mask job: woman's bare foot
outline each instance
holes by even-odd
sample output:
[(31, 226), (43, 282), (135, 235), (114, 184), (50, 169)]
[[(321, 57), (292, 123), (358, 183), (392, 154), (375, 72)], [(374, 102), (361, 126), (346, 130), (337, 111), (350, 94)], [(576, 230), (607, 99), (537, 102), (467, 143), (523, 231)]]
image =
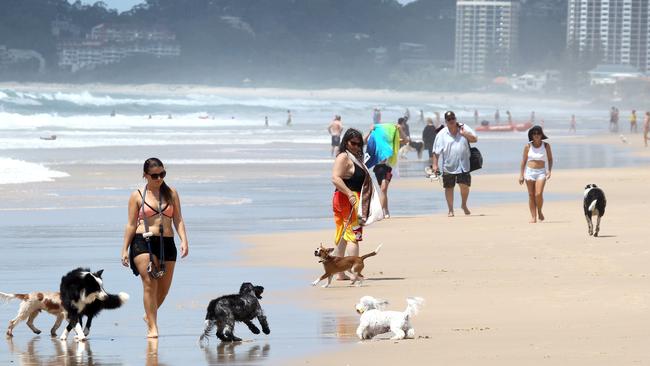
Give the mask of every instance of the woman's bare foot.
[(538, 211), (539, 222), (540, 221), (544, 221), (545, 218), (541, 211)]
[(454, 217), (454, 212), (453, 211), (449, 211), (448, 213), (448, 217)]
[(469, 209), (468, 210), (467, 206), (463, 206), (461, 207), (463, 210), (465, 215), (470, 215), (471, 213)]
[(532, 218), (529, 222), (530, 223), (536, 223), (537, 221), (537, 219), (536, 218)]

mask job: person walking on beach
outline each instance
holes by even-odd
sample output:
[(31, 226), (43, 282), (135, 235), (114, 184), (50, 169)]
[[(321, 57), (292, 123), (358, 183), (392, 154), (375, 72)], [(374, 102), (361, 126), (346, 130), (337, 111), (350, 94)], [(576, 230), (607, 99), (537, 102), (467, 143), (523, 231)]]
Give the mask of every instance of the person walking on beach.
[(287, 126), (291, 126), (292, 124), (292, 114), (290, 110), (287, 110), (287, 119), (286, 124)]
[(479, 114), (477, 109), (475, 109), (474, 112), (474, 124), (477, 125), (479, 124)]
[(529, 206), (531, 217), (530, 223), (536, 223), (538, 219), (542, 222), (545, 218), (542, 212), (543, 202), (543, 194), (546, 182), (551, 178), (551, 172), (553, 165), (553, 158), (550, 144), (543, 141), (547, 138), (541, 126), (537, 125), (531, 128), (528, 132), (528, 136), (529, 142), (524, 147), (522, 160), (520, 166), (520, 171), (519, 184), (523, 185), (525, 181), (527, 187), (529, 200)]
[(453, 111), (449, 111), (444, 114), (446, 126), (439, 131), (435, 139), (433, 149), (433, 168), (435, 176), (440, 174), (439, 167), (442, 166), (442, 173), (443, 185), (448, 208), (448, 216), (453, 218), (454, 214), (453, 205), (455, 184), (458, 183), (461, 195), (461, 207), (466, 215), (470, 215), (471, 213), (467, 206), (467, 201), (471, 185), (470, 164), (469, 160), (470, 156), (470, 150), (469, 143), (473, 143), (478, 140), (475, 131), (465, 124), (459, 124)]
[(630, 133), (636, 133), (638, 132), (637, 123), (637, 119), (636, 110), (633, 109), (631, 112), (630, 119)]
[(268, 116), (265, 116), (265, 127), (267, 128), (269, 127), (269, 123)]
[[(359, 256), (358, 242), (362, 240), (363, 229), (357, 215), (357, 207), (364, 182), (368, 174), (365, 166), (361, 166), (363, 159), (363, 136), (360, 131), (350, 128), (344, 133), (339, 149), (338, 154), (335, 159), (332, 172), (332, 182), (335, 187), (332, 203), (335, 222), (336, 226), (335, 239), (336, 246), (335, 255), (343, 258), (347, 253), (351, 256)], [(349, 279), (343, 272), (336, 275), (338, 280), (345, 280)]]
[(373, 122), (374, 124), (378, 124), (381, 123), (381, 112), (379, 108), (374, 108), (373, 113)]
[(341, 115), (335, 115), (334, 119), (329, 125), (327, 129), (331, 137), (331, 156), (335, 156), (338, 155), (338, 148), (340, 144), (340, 140), (343, 127), (341, 120)]
[(141, 277), (143, 288), (143, 299), (145, 314), (144, 318), (148, 327), (147, 338), (158, 338), (157, 314), (169, 291), (172, 282), (177, 254), (174, 238), (174, 227), (180, 239), (180, 251), (182, 259), (188, 255), (188, 242), (181, 210), (180, 198), (176, 190), (168, 186), (164, 180), (166, 173), (163, 163), (158, 158), (151, 158), (144, 161), (143, 176), (146, 180), (144, 188), (131, 192), (128, 204), (128, 215), (121, 254), (122, 265), (130, 267), (134, 275)]
[(645, 117), (643, 120), (643, 145), (648, 148), (648, 134), (650, 131), (650, 112), (645, 112)]
[(494, 115), (495, 124), (498, 125), (500, 124), (500, 116), (499, 109), (497, 109)]
[(436, 135), (437, 135), (436, 126), (434, 126), (433, 119), (427, 117), (426, 121), (427, 123), (422, 132), (422, 139), (424, 144), (424, 148), (427, 149), (430, 164), (425, 169), (425, 173), (429, 176), (433, 174), (433, 147)]
[(508, 124), (511, 125), (513, 124), (512, 116), (510, 111), (508, 109), (506, 112)]
[(612, 106), (610, 112), (610, 123), (609, 128), (610, 132), (614, 133), (618, 132), (618, 126), (619, 114), (618, 109), (614, 106)]
[(570, 124), (569, 133), (575, 133), (576, 131), (576, 118), (574, 114), (572, 114)]

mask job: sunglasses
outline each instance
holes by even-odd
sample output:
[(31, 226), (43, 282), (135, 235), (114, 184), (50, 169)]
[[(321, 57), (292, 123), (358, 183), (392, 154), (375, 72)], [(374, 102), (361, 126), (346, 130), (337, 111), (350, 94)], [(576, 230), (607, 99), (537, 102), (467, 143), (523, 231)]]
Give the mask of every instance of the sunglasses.
[(354, 146), (361, 147), (363, 146), (363, 143), (358, 141), (349, 141), (350, 144)]
[(148, 174), (153, 180), (164, 179), (166, 175), (166, 171), (162, 171), (161, 173), (152, 174)]

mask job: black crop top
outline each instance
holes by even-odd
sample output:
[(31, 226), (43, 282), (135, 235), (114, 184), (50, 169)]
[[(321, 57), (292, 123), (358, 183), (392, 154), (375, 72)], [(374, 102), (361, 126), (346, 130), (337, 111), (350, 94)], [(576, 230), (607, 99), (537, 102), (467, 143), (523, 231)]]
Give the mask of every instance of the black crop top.
[(343, 180), (346, 186), (351, 190), (355, 192), (361, 192), (362, 187), (365, 179), (366, 173), (364, 169), (359, 167), (357, 164), (353, 164), (354, 166), (354, 171), (353, 175), (349, 178)]

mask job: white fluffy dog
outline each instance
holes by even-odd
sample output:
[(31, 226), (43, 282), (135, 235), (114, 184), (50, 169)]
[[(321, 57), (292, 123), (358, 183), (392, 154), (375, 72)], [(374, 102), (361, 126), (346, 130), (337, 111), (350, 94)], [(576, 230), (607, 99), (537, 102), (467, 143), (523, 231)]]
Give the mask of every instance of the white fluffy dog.
[(418, 313), (420, 308), (424, 303), (424, 299), (417, 297), (407, 297), (407, 308), (403, 312), (395, 311), (386, 311), (382, 309), (389, 303), (385, 300), (377, 299), (370, 296), (363, 296), (355, 307), (357, 312), (361, 314), (360, 323), (356, 333), (361, 340), (370, 339), (378, 335), (391, 331), (395, 335), (390, 339), (395, 340), (414, 337), (415, 331), (411, 324), (411, 318)]

